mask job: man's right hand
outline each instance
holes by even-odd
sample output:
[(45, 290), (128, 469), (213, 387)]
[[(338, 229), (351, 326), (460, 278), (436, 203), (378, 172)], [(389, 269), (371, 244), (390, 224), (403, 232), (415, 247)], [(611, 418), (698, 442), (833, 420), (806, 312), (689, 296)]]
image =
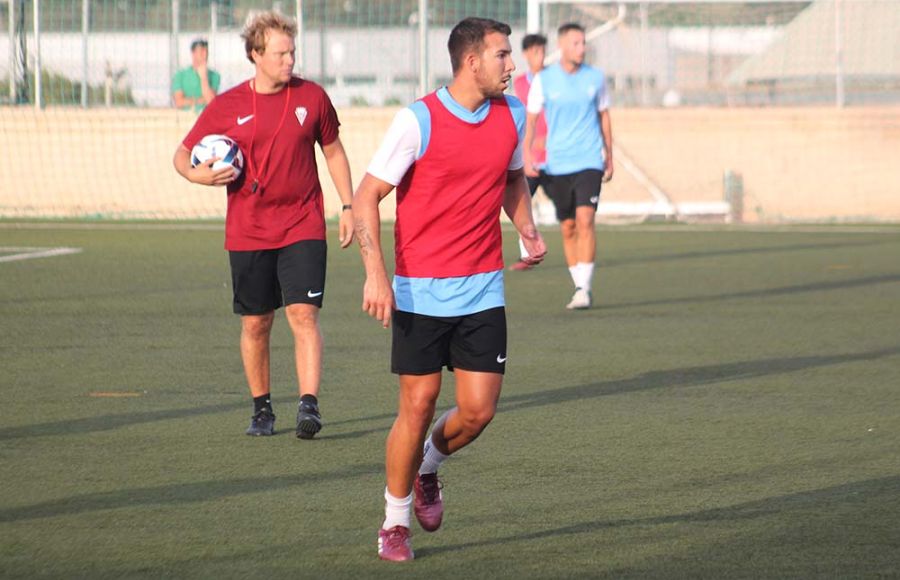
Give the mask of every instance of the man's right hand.
[(380, 321), (385, 329), (389, 327), (392, 313), (396, 307), (392, 287), (385, 274), (371, 276), (367, 276), (364, 286), (363, 293), (363, 300), (362, 309), (375, 319)]
[(219, 169), (213, 169), (212, 165), (221, 158), (214, 157), (199, 165), (190, 169), (187, 175), (188, 180), (194, 183), (211, 186), (223, 186), (228, 184), (235, 180), (237, 176), (236, 170), (230, 166)]

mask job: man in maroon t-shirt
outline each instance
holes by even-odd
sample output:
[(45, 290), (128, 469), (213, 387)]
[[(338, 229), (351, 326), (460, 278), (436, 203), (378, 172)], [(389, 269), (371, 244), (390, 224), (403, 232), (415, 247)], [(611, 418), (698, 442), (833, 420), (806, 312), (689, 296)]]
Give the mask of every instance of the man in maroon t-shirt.
[[(275, 416), (270, 402), (269, 343), (275, 310), (283, 305), (294, 337), (300, 397), (296, 431), (298, 438), (311, 439), (322, 427), (317, 397), (320, 385), (323, 345), (318, 319), (325, 289), (326, 246), (323, 198), (315, 160), (315, 143), (321, 146), (329, 172), (342, 202), (339, 231), (341, 247), (347, 247), (353, 238), (352, 190), (349, 163), (338, 135), (339, 120), (328, 96), (320, 86), (293, 75), (296, 24), (276, 12), (263, 12), (251, 20), (242, 34), (248, 59), (255, 65), (255, 77), (221, 94), (205, 109), (174, 155), (175, 169), (190, 182), (228, 188), (224, 247), (229, 251), (234, 295), (233, 310), (242, 317), (240, 350), (249, 387), (254, 400), (254, 412), (247, 435), (273, 435)], [(245, 156), (245, 170), (236, 178), (232, 168), (212, 169), (215, 158), (192, 168), (190, 160), (192, 147), (208, 134), (224, 134), (236, 141)]]

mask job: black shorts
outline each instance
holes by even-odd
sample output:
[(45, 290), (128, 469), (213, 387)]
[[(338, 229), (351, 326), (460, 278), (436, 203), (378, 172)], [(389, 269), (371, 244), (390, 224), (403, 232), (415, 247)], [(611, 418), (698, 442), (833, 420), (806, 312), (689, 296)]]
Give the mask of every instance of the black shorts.
[(530, 194), (533, 198), (536, 192), (538, 187), (543, 186), (546, 194), (547, 185), (547, 181), (548, 175), (541, 169), (537, 177), (532, 177), (526, 176), (526, 179)]
[(422, 375), (438, 372), (445, 366), (451, 371), (455, 368), (468, 371), (497, 373), (504, 374), (507, 355), (507, 327), (504, 307), (497, 307), (469, 315), (452, 317), (436, 317), (401, 311), (393, 312), (392, 372), (397, 374)]
[(298, 303), (311, 304), (321, 308), (323, 302), (326, 268), (327, 247), (325, 240), (304, 240), (279, 249), (229, 252), (233, 287), (233, 309), (236, 314), (247, 315), (256, 315), (268, 313), (282, 306)]
[(591, 206), (596, 210), (599, 201), (603, 171), (591, 169), (564, 175), (548, 175), (545, 187), (545, 191), (555, 205), (557, 217), (559, 221), (574, 219), (576, 208), (583, 206)]

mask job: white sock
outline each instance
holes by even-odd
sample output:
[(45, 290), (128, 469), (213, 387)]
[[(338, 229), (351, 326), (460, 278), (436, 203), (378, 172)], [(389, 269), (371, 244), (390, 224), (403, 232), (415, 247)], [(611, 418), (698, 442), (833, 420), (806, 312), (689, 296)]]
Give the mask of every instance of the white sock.
[(580, 269), (577, 263), (576, 265), (568, 267), (571, 277), (576, 288), (580, 287), (579, 286), (579, 276), (578, 274)]
[(520, 258), (520, 259), (524, 260), (528, 257), (528, 253), (522, 240), (520, 236), (519, 240)]
[(406, 498), (398, 498), (390, 494), (386, 487), (384, 497), (386, 502), (385, 507), (385, 519), (382, 528), (386, 530), (399, 525), (408, 528), (410, 527), (410, 507), (413, 501), (413, 495), (411, 492)]
[(426, 441), (424, 447), (423, 460), (418, 473), (421, 474), (436, 473), (442, 464), (449, 456), (441, 453), (433, 444), (430, 436)]
[(592, 281), (594, 269), (594, 262), (581, 262), (576, 265), (578, 277), (575, 285), (581, 288), (590, 291), (592, 286)]

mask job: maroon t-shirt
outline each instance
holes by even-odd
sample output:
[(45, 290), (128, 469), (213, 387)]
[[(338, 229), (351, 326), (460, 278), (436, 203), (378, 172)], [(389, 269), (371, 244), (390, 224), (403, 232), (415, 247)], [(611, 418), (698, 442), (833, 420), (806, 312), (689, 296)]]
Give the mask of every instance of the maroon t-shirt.
[[(302, 240), (325, 240), (324, 202), (315, 159), (315, 144), (328, 145), (337, 139), (339, 123), (336, 112), (323, 88), (307, 80), (294, 77), (286, 88), (274, 94), (255, 94), (256, 104), (254, 113), (254, 93), (247, 81), (217, 96), (204, 110), (182, 143), (189, 150), (207, 134), (225, 134), (237, 142), (244, 156), (244, 171), (238, 179), (227, 187), (228, 195), (224, 247), (232, 252), (281, 248)], [(258, 179), (259, 185), (256, 192), (251, 191), (254, 179)]]

